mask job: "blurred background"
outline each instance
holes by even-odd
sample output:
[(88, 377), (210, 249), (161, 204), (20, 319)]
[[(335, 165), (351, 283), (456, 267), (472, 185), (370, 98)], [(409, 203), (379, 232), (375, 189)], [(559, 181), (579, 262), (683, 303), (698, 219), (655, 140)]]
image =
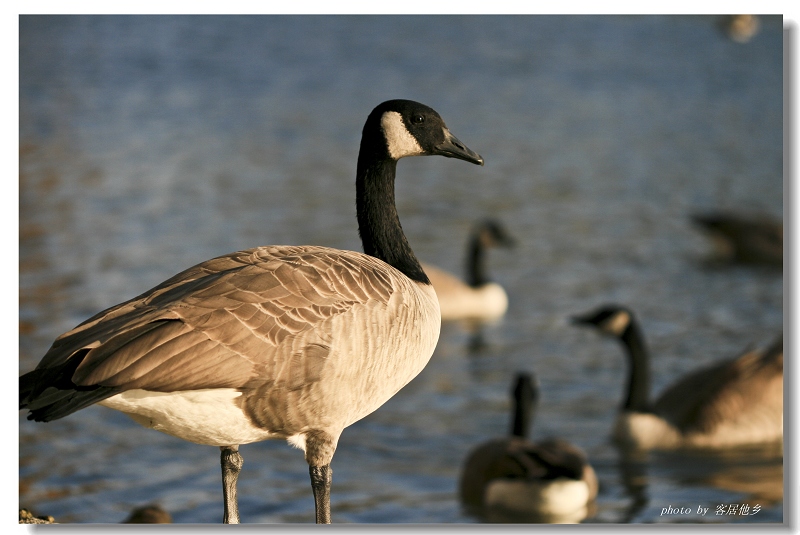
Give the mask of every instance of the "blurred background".
[[(567, 318), (609, 301), (627, 305), (638, 314), (652, 354), (653, 394), (693, 368), (767, 344), (783, 329), (783, 276), (781, 267), (710, 263), (711, 242), (691, 223), (690, 215), (720, 210), (783, 218), (783, 19), (764, 15), (754, 35), (733, 40), (711, 16), (23, 16), (19, 20), (19, 373), (31, 370), (58, 335), (103, 309), (137, 295), (196, 262), (224, 253), (266, 244), (317, 244), (360, 251), (354, 208), (355, 166), (363, 122), (375, 104), (394, 97), (418, 100), (438, 110), (453, 133), (485, 158), (485, 168), (439, 158), (408, 158), (398, 164), (397, 202), (404, 229), (419, 259), (462, 274), (468, 232), (477, 219), (497, 217), (516, 240), (516, 249), (489, 252), (489, 273), (511, 296), (506, 317), (476, 334), (462, 324), (446, 323), (432, 361), (419, 377), (376, 412), (344, 431), (334, 460), (332, 507), (334, 523), (478, 523), (460, 506), (456, 490), (461, 463), (472, 446), (508, 432), (511, 382), (516, 370), (535, 371), (543, 389), (532, 438), (559, 435), (584, 449), (598, 474), (601, 490), (587, 523), (762, 523), (783, 521), (782, 449), (768, 447), (720, 453), (623, 455), (608, 439), (626, 379), (626, 361), (618, 344), (568, 324)], [(179, 523), (217, 523), (222, 517), (219, 451), (140, 428), (123, 414), (92, 406), (48, 425), (19, 420), (19, 505), (66, 522), (121, 522), (135, 506), (157, 502)], [(243, 523), (313, 522), (313, 502), (303, 455), (280, 441), (242, 446), (245, 465), (238, 484)], [(757, 515), (714, 515), (718, 504), (760, 505)], [(661, 515), (666, 506), (711, 509), (706, 516)]]

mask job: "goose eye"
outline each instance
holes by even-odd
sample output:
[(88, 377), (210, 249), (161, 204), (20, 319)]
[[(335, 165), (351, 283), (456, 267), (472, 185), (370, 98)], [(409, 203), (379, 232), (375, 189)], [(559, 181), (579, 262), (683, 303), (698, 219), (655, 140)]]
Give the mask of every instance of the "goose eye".
[(420, 115), (421, 114), (417, 114), (413, 116), (412, 117), (412, 123), (415, 124), (420, 124), (424, 122), (425, 120), (424, 116)]

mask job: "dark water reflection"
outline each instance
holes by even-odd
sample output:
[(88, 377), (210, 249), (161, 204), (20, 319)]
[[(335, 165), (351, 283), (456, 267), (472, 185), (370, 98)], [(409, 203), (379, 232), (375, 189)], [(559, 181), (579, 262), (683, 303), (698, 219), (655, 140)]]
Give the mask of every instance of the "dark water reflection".
[[(543, 391), (534, 437), (558, 434), (586, 449), (602, 483), (596, 509), (586, 522), (779, 522), (782, 518), (782, 452), (626, 457), (609, 443), (608, 435), (624, 382), (624, 361), (618, 347), (568, 325), (565, 318), (608, 300), (626, 303), (639, 313), (652, 351), (655, 392), (689, 369), (770, 341), (783, 325), (783, 280), (780, 272), (737, 267), (717, 271), (702, 268), (708, 243), (688, 222), (690, 212), (722, 208), (759, 211), (782, 217), (782, 23), (780, 17), (764, 17), (759, 35), (745, 45), (726, 40), (710, 17), (22, 17), (20, 21), (20, 186), (19, 372), (33, 368), (56, 336), (102, 309), (130, 298), (183, 269), (212, 256), (261, 244), (303, 243), (358, 249), (352, 186), (361, 127), (369, 109), (386, 98), (414, 98), (437, 108), (459, 138), (486, 157), (484, 169), (440, 159), (411, 159), (398, 164), (397, 200), (405, 230), (419, 258), (460, 273), (464, 243), (474, 219), (499, 216), (518, 240), (516, 251), (490, 257), (491, 274), (510, 291), (510, 311), (501, 323), (484, 329), (479, 340), (458, 325), (446, 325), (429, 368), (385, 406), (344, 432), (334, 463), (333, 515), (336, 522), (423, 523), (476, 522), (458, 504), (455, 490), (461, 461), (473, 444), (506, 432), (509, 380), (518, 368), (537, 371)], [(218, 451), (139, 428), (123, 415), (96, 406), (44, 426), (20, 419), (20, 504), (67, 522), (122, 521), (134, 506), (157, 501), (179, 522), (219, 522), (221, 515)], [(243, 445), (245, 464), (238, 493), (245, 522), (310, 522), (313, 506), (303, 455), (282, 443)], [(666, 505), (693, 508), (744, 502), (762, 507), (756, 515), (661, 516)]]

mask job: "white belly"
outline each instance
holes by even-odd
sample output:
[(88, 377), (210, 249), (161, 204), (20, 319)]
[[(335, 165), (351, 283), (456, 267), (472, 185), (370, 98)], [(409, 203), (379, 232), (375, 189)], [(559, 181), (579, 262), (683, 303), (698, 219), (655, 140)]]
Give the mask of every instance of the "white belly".
[(239, 407), (236, 400), (242, 394), (234, 389), (226, 388), (165, 393), (140, 390), (131, 390), (103, 400), (99, 404), (128, 414), (139, 424), (177, 437), (194, 443), (217, 446), (226, 446), (244, 444), (274, 438), (287, 438), (253, 425)]
[(546, 481), (532, 481), (505, 479), (499, 479), (492, 481), (487, 485), (484, 496), (485, 507), (519, 515), (532, 514), (540, 516), (552, 523), (567, 523), (578, 522), (586, 516), (588, 504), (591, 498), (589, 488), (586, 482), (563, 478)]

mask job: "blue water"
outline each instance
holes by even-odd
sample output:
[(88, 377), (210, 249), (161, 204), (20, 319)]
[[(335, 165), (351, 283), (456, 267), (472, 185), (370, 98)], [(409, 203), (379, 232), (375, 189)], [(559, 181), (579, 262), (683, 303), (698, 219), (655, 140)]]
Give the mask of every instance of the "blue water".
[[(438, 157), (400, 161), (397, 184), (398, 210), (411, 245), (421, 259), (460, 273), (466, 236), (474, 220), (490, 215), (500, 218), (518, 241), (516, 250), (492, 252), (490, 274), (510, 292), (510, 309), (502, 322), (483, 331), (485, 346), (471, 350), (469, 333), (459, 325), (445, 325), (434, 357), (421, 375), (378, 411), (344, 431), (333, 463), (333, 522), (376, 523), (473, 523), (455, 496), (460, 464), (472, 446), (507, 432), (509, 387), (515, 370), (534, 370), (543, 388), (533, 436), (560, 435), (585, 449), (602, 485), (590, 523), (779, 522), (783, 519), (782, 452), (765, 449), (719, 455), (655, 454), (626, 458), (608, 440), (625, 378), (624, 360), (617, 345), (569, 325), (565, 318), (610, 300), (625, 303), (638, 313), (652, 351), (655, 394), (687, 370), (769, 342), (783, 327), (782, 273), (748, 267), (708, 270), (702, 262), (710, 243), (689, 224), (689, 213), (724, 208), (783, 216), (783, 30), (781, 17), (762, 17), (761, 31), (746, 45), (728, 40), (715, 26), (715, 17), (405, 16), (132, 17), (24, 17), (20, 17), (20, 373), (32, 369), (56, 337), (98, 311), (143, 292), (184, 268), (219, 254), (263, 244), (318, 244), (358, 250), (352, 187), (361, 128), (370, 109), (387, 98), (416, 99), (437, 109), (455, 135), (487, 160), (484, 168)], [(140, 428), (125, 416), (101, 407), (91, 407), (48, 425), (19, 420), (20, 505), (65, 522), (119, 522), (137, 505), (158, 502), (180, 523), (219, 523), (222, 514), (218, 451)], [(243, 522), (313, 522), (313, 501), (303, 455), (281, 442), (242, 446), (245, 463), (238, 491)], [(757, 515), (717, 515), (717, 505), (761, 505)], [(661, 514), (667, 507), (710, 508), (707, 516)]]

